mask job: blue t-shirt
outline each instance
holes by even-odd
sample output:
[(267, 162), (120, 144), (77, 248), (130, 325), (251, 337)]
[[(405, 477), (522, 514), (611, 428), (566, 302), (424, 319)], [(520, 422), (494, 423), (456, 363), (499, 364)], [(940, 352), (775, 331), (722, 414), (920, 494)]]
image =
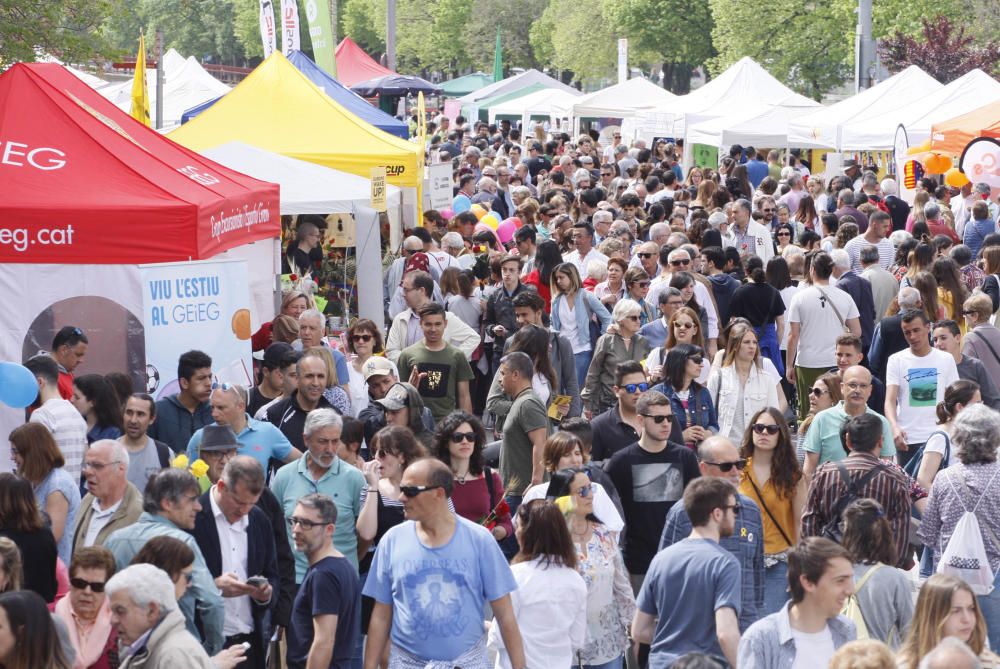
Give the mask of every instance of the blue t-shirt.
[[(289, 456), (292, 446), (287, 437), (275, 426), (269, 422), (256, 420), (246, 415), (247, 425), (237, 437), (238, 446), (237, 455), (249, 455), (258, 460), (266, 473), (271, 457), (283, 462)], [(188, 459), (192, 462), (200, 457), (200, 448), (203, 436), (203, 428), (195, 432), (188, 442), (187, 451)]]
[(698, 652), (723, 656), (716, 634), (715, 611), (724, 607), (732, 608), (739, 616), (741, 596), (741, 577), (739, 563), (733, 555), (714, 541), (689, 538), (663, 549), (652, 561), (637, 599), (639, 610), (658, 618), (649, 657), (649, 669), (664, 669), (689, 652)]
[(447, 544), (433, 549), (425, 546), (418, 540), (415, 522), (407, 521), (390, 529), (380, 540), (363, 593), (379, 602), (393, 605), (391, 639), (395, 644), (420, 658), (435, 661), (449, 661), (468, 651), (484, 635), (483, 616), (484, 601), (494, 601), (517, 589), (516, 581), (492, 534), (483, 527), (456, 515), (455, 533)]
[(321, 615), (336, 615), (338, 618), (330, 669), (349, 669), (357, 640), (361, 633), (360, 582), (356, 570), (350, 561), (343, 557), (327, 557), (310, 566), (296, 595), (291, 616), (291, 623), (287, 629), (287, 661), (289, 669), (304, 669), (314, 638), (313, 617)]

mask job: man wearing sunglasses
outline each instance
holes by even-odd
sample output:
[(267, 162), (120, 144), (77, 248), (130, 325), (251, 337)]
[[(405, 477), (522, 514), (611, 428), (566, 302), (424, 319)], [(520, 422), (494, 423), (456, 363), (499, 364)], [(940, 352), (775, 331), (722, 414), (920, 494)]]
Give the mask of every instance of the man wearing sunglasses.
[(484, 602), (489, 602), (513, 669), (524, 669), (526, 665), (522, 642), (509, 595), (518, 585), (492, 534), (486, 528), (454, 514), (448, 505), (455, 479), (449, 467), (436, 459), (422, 459), (405, 468), (400, 485), (400, 496), (406, 520), (388, 531), (381, 540), (362, 593), (375, 600), (369, 628), (363, 669), (376, 669), (388, 643), (392, 643), (389, 652), (400, 667), (490, 667), (482, 621)]
[[(739, 616), (740, 631), (745, 632), (747, 628), (757, 620), (764, 603), (764, 534), (761, 511), (755, 502), (737, 491), (737, 503), (741, 506), (736, 515), (735, 531), (729, 536), (720, 538), (720, 546), (728, 551), (739, 561), (741, 569), (741, 604)], [(699, 470), (703, 478), (713, 477), (725, 480), (738, 489), (742, 473), (748, 461), (740, 456), (739, 450), (731, 440), (722, 436), (713, 436), (703, 441), (698, 447)], [(675, 504), (667, 515), (659, 546), (660, 550), (684, 540), (692, 534), (692, 524), (683, 504)]]

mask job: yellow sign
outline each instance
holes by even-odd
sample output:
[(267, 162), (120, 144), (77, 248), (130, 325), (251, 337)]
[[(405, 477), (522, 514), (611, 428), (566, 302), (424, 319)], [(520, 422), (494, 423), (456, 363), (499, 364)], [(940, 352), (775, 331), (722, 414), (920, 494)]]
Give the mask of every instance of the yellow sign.
[(375, 167), (371, 169), (371, 206), (375, 211), (383, 212), (387, 210), (386, 170), (384, 166), (380, 167)]

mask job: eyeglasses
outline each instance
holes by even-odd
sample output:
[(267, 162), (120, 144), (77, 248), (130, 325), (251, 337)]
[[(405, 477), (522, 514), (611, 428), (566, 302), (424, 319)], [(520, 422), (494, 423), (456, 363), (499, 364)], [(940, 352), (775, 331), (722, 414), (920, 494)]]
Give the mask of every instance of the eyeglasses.
[(816, 397), (820, 397), (825, 394), (829, 392), (827, 389), (816, 387), (814, 387), (809, 390), (809, 394)]
[(73, 588), (80, 590), (84, 590), (89, 587), (92, 592), (96, 594), (104, 593), (106, 582), (93, 582), (75, 577), (70, 577), (70, 583)]
[(671, 266), (686, 266), (690, 265), (690, 260), (671, 260), (670, 263)]
[(692, 329), (696, 327), (694, 323), (675, 322), (674, 325), (675, 328), (687, 330), (688, 329)]
[(853, 390), (861, 390), (869, 388), (872, 385), (867, 383), (853, 382), (849, 382), (844, 384), (848, 389)]
[(736, 503), (732, 505), (727, 505), (719, 508), (726, 510), (731, 509), (734, 513), (734, 514), (738, 515), (742, 508), (742, 504)]
[(627, 393), (632, 394), (639, 392), (646, 392), (649, 388), (649, 384), (644, 382), (637, 384), (627, 384), (622, 387)]
[(380, 459), (389, 456), (396, 456), (395, 452), (385, 449), (379, 449), (374, 452), (374, 457)]
[(476, 440), (476, 436), (475, 432), (456, 432), (451, 434), (450, 438), (451, 442), (457, 444), (466, 441), (474, 444)]
[(363, 342), (367, 343), (373, 339), (372, 335), (368, 334), (354, 334), (352, 337), (352, 341), (357, 342)]
[(702, 461), (706, 464), (716, 467), (721, 471), (725, 473), (731, 471), (734, 467), (741, 472), (747, 466), (747, 460), (742, 458), (736, 461), (720, 462)]
[(964, 310), (960, 313), (965, 316), (973, 315), (977, 313), (976, 311)]
[(758, 434), (764, 434), (765, 432), (770, 435), (774, 435), (778, 433), (780, 429), (779, 425), (773, 424), (768, 424), (756, 423), (752, 425), (753, 431)]
[(309, 520), (293, 516), (287, 519), (289, 526), (293, 528), (297, 525), (301, 526), (304, 530), (311, 530), (318, 526), (324, 525), (328, 524), (322, 521), (318, 522)]
[(699, 354), (688, 356), (688, 360), (698, 365), (702, 364), (704, 360), (703, 356)]
[[(92, 469), (95, 471), (101, 471), (105, 468), (113, 464), (118, 464), (122, 461), (118, 460), (113, 460), (106, 463), (102, 463), (90, 461), (84, 461), (81, 466), (82, 469)], [(16, 453), (16, 450), (12, 448), (12, 453)]]
[(655, 415), (639, 414), (645, 418), (648, 418), (652, 420), (657, 424), (661, 424), (665, 421), (669, 422), (668, 423), (673, 421), (673, 416), (672, 414), (653, 416)]
[(423, 493), (432, 490), (443, 487), (439, 485), (431, 485), (429, 486), (400, 486), (400, 492), (408, 498), (414, 498)]

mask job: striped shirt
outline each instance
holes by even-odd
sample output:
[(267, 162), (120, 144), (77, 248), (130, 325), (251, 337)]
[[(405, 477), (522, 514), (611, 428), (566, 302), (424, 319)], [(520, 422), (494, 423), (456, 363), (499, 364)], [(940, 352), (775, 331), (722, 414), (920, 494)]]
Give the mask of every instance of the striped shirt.
[[(872, 477), (860, 490), (858, 498), (872, 498), (881, 505), (892, 530), (897, 550), (897, 566), (902, 567), (907, 560), (911, 502), (909, 478), (899, 469), (889, 466)], [(811, 483), (802, 519), (802, 536), (821, 536), (824, 528), (832, 519), (837, 502), (848, 493), (848, 488), (842, 480), (836, 463), (824, 463), (816, 472)], [(839, 463), (846, 468), (851, 481), (857, 481), (881, 461), (875, 456), (867, 453), (853, 452)]]
[(876, 246), (879, 253), (879, 264), (882, 268), (887, 269), (891, 266), (894, 260), (895, 252), (895, 248), (888, 238), (881, 239), (877, 244), (873, 244), (865, 239), (864, 235), (858, 235), (847, 242), (844, 248), (848, 253), (851, 263), (851, 269), (860, 273), (863, 268), (860, 261), (860, 254), (863, 249), (868, 246)]

